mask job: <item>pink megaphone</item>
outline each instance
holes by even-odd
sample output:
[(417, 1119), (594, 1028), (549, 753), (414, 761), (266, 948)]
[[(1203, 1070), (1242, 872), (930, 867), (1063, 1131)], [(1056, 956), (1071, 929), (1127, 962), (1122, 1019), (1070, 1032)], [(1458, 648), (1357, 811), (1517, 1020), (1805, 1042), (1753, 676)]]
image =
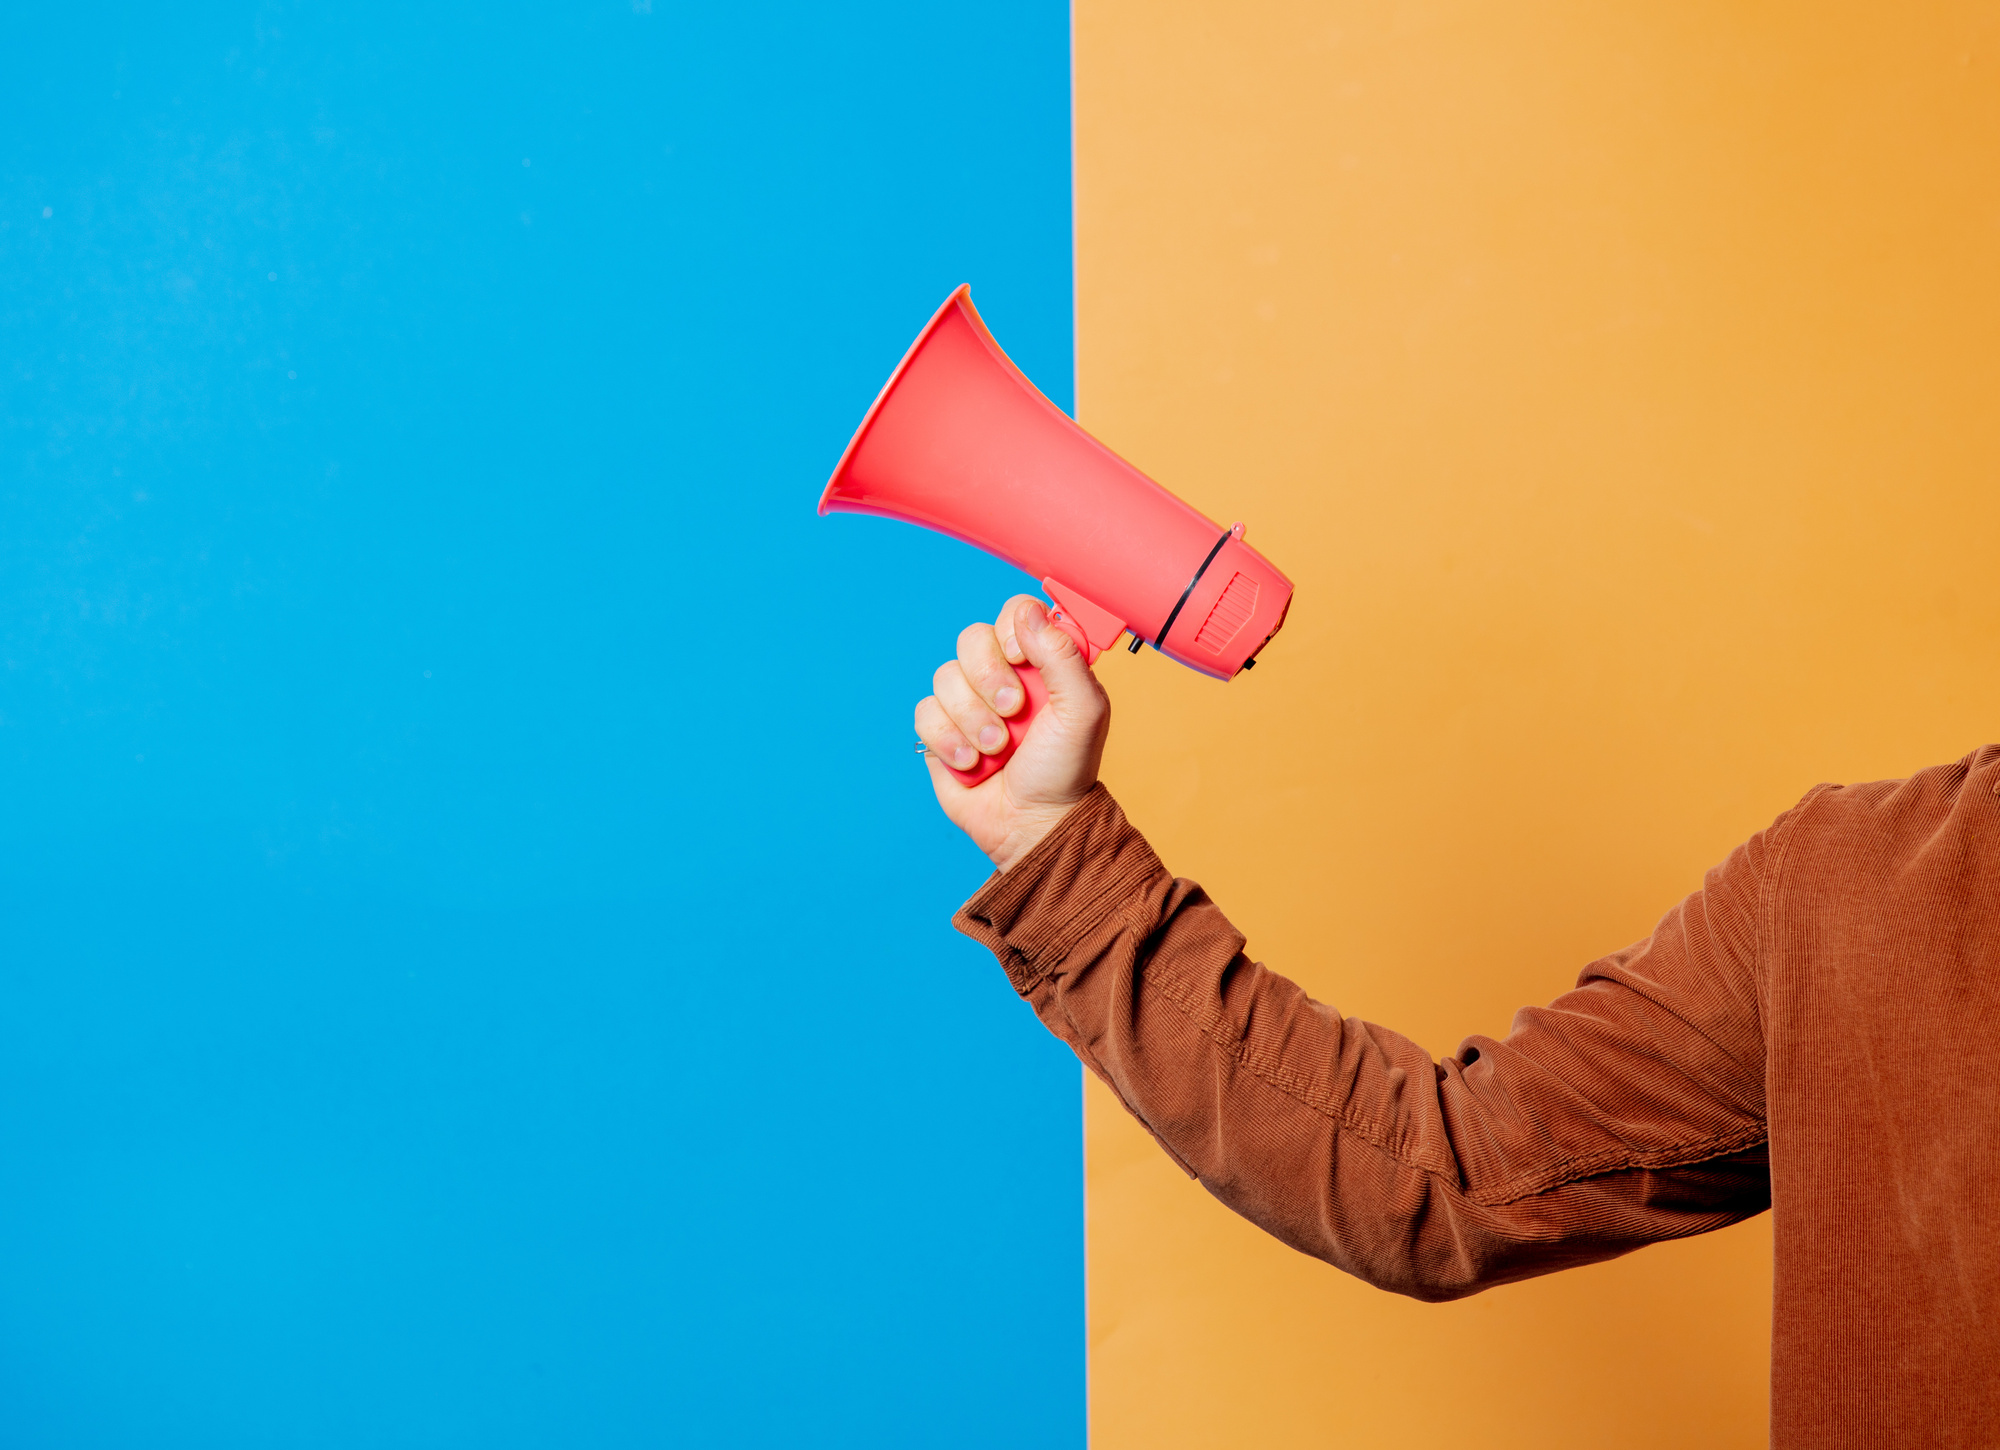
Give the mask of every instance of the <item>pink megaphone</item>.
[[(994, 340), (970, 300), (969, 286), (958, 287), (920, 333), (863, 419), (824, 490), (818, 510), (868, 513), (899, 519), (950, 535), (1014, 564), (1039, 580), (1054, 606), (1051, 615), (1093, 661), (1129, 630), (1134, 653), (1145, 643), (1202, 673), (1226, 680), (1248, 666), (1285, 620), (1292, 582), (1245, 542), (1241, 523), (1225, 529), (1198, 513), (1089, 435), (1037, 390)], [(1023, 667), (1026, 704), (1008, 723), (1011, 737), (1004, 751), (955, 776), (969, 786), (1000, 770), (1047, 696), (1036, 669)]]

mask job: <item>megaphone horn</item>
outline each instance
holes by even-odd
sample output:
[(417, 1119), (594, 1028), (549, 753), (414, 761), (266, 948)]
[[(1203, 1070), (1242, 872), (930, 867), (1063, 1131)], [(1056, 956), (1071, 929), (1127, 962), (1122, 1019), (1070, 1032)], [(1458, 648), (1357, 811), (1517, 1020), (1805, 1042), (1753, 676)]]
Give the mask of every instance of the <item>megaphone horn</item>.
[[(1221, 528), (1113, 453), (1042, 395), (993, 339), (962, 284), (950, 295), (913, 343), (854, 433), (820, 499), (819, 512), (875, 513), (942, 532), (1006, 560), (1039, 580), (1055, 606), (1053, 616), (1092, 660), (1129, 630), (1133, 651), (1146, 644), (1192, 668), (1225, 681), (1248, 666), (1285, 620), (1292, 583), (1244, 540), (1243, 525)], [(1010, 721), (1007, 749), (954, 776), (970, 786), (1000, 769), (1046, 696), (1035, 670), (1021, 670), (1028, 703)]]

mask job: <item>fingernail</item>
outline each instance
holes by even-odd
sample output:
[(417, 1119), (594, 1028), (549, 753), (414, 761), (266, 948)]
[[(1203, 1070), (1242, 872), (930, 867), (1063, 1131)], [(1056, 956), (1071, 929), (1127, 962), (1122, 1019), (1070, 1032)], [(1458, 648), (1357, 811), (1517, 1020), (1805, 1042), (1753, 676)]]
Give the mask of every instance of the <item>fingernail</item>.
[(953, 767), (962, 771), (970, 769), (977, 759), (977, 752), (968, 747), (960, 747), (953, 753), (952, 762)]
[(1019, 612), (1030, 633), (1040, 633), (1048, 623), (1046, 613), (1039, 604), (1031, 603), (1022, 606)]
[(1018, 662), (1021, 656), (1021, 651), (1016, 637), (1010, 635), (1003, 642), (1003, 652), (1011, 662)]
[(996, 708), (1003, 714), (1009, 714), (1022, 702), (1022, 691), (1015, 687), (1007, 686), (996, 691), (995, 702)]
[(980, 731), (978, 742), (982, 750), (989, 751), (997, 750), (1007, 736), (1005, 732), (1000, 726), (990, 725)]

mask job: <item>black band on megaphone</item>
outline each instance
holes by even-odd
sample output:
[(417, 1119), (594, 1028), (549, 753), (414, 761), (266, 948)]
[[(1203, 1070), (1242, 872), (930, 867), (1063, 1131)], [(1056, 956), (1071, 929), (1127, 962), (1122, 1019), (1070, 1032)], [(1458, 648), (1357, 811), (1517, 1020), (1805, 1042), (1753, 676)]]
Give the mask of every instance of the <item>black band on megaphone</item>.
[(1187, 585), (1154, 642), (1155, 651), (1161, 650), (1164, 641), (1195, 588), (1223, 546), (1236, 532), (1233, 526), (1226, 530), (1211, 549)]

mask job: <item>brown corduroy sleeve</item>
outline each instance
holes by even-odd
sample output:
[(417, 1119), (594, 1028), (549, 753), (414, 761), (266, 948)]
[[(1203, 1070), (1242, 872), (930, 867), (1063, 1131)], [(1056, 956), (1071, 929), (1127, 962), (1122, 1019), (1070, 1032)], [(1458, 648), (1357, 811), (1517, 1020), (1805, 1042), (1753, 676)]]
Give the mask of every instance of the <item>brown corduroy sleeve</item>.
[(1768, 1208), (1758, 963), (1768, 880), (1777, 872), (1784, 820), (1737, 851), (1644, 942), (1591, 965), (1576, 988), (1547, 1007), (1523, 1010), (1505, 1041), (1474, 1037), (1441, 1064), (1399, 1034), (1343, 1016), (1243, 955), (1243, 939), (1196, 884), (1172, 878), (1100, 784), (1022, 862), (992, 880), (957, 913), (956, 926), (994, 951), (1018, 991), (1181, 1165), (1226, 1204), (1293, 1246), (1389, 1290), (1436, 1300), (1731, 1224)]

